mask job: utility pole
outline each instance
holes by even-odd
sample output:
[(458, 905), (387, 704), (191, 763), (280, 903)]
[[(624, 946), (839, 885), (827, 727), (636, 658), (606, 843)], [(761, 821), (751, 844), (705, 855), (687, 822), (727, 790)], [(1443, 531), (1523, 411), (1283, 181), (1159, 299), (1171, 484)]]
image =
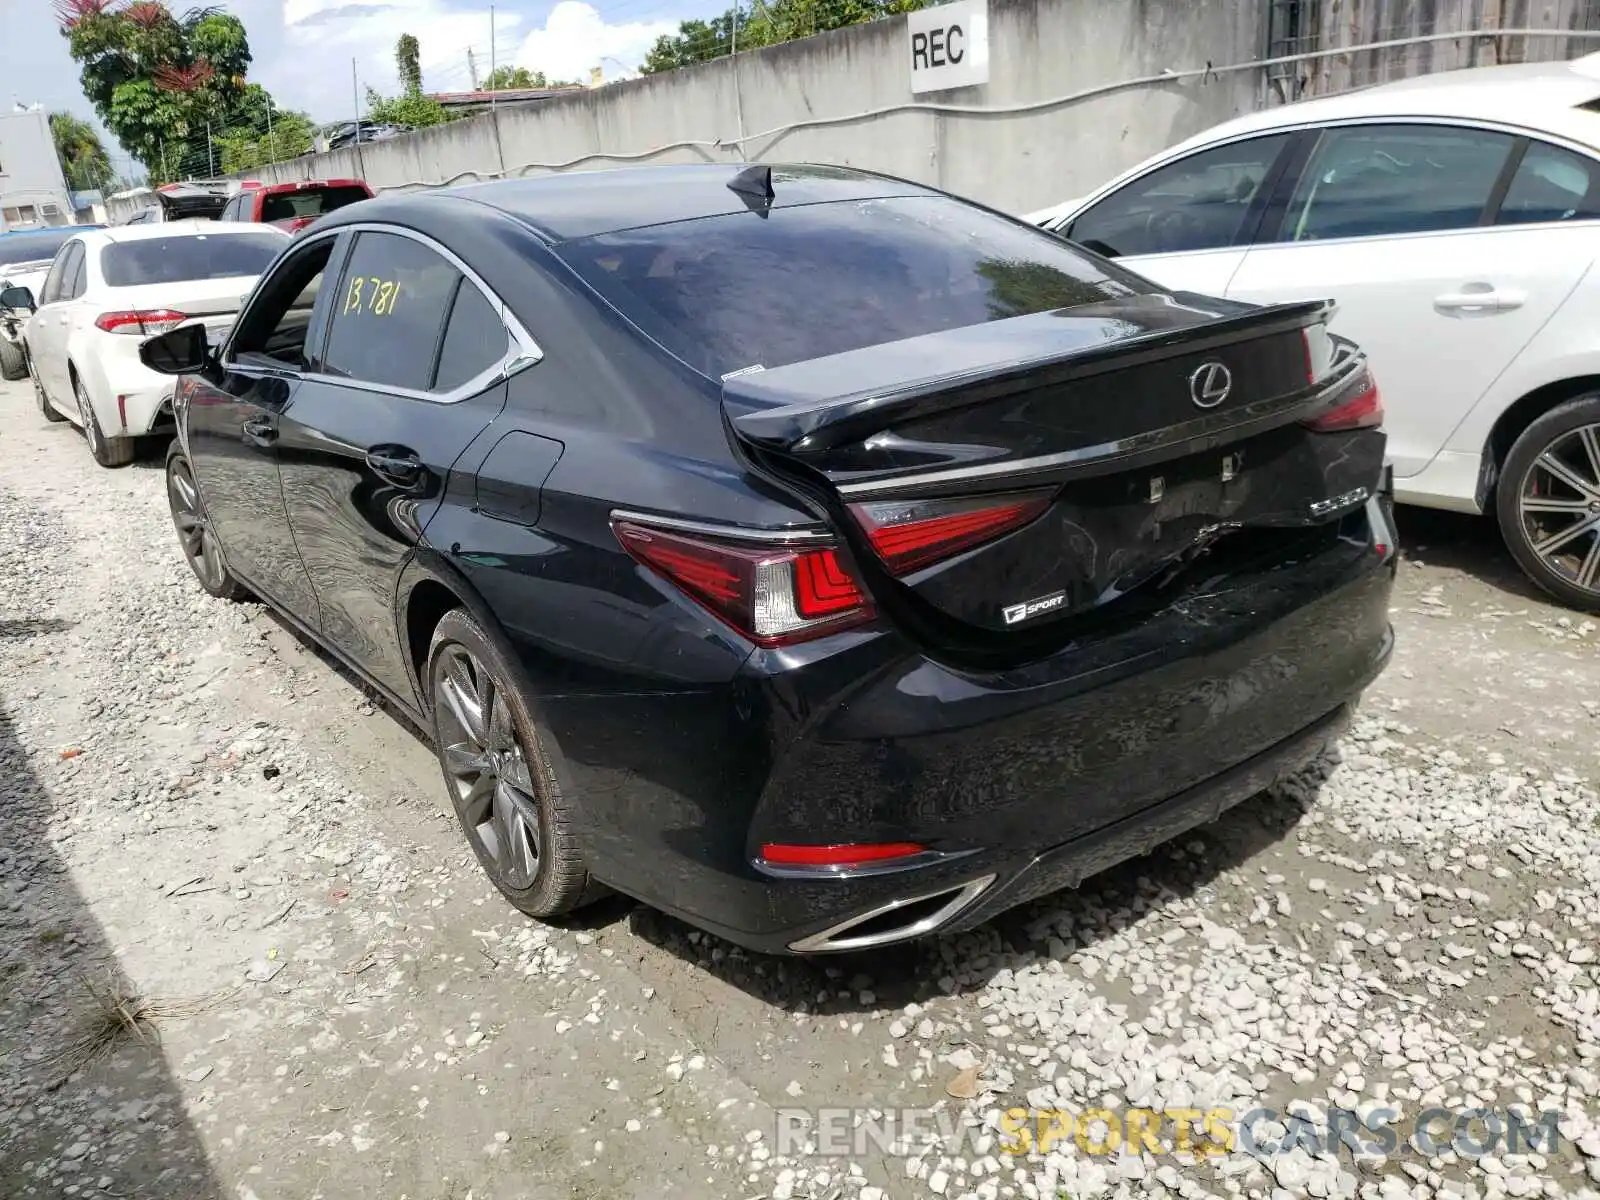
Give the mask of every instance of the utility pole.
[(272, 104), (270, 96), (265, 96), (264, 101), (266, 113), (269, 155), (271, 161), (275, 166), (276, 160), (276, 149), (273, 131), (272, 118)]
[(479, 90), (480, 84), (476, 61), (472, 50), (469, 46), (467, 50), (467, 57), (470, 77), (473, 91)]
[(496, 108), (496, 101), (494, 90), (496, 67), (495, 24), (495, 7), (491, 4), (489, 8), (490, 56), (490, 74), (489, 78), (491, 101), (491, 113)]

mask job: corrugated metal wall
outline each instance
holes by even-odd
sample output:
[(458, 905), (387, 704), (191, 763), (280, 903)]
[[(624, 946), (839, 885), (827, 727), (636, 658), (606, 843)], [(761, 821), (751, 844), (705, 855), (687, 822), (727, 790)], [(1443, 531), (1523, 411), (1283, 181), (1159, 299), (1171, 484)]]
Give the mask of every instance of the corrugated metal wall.
[[(1458, 37), (1378, 50), (1358, 51), (1268, 68), (1268, 104), (1328, 94), (1433, 71), (1494, 64), (1572, 58), (1600, 48), (1600, 40), (1559, 35), (1566, 31), (1600, 32), (1600, 0), (1263, 0), (1268, 9), (1268, 44), (1263, 51), (1270, 58), (1384, 41), (1457, 33)], [(1495, 36), (1495, 30), (1549, 30), (1552, 36)]]

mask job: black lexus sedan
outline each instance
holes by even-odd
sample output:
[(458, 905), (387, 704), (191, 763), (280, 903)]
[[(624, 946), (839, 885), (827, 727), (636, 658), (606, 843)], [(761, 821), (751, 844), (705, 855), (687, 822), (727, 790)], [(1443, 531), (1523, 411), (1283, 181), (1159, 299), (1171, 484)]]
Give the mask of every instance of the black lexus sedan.
[(846, 951), (977, 924), (1203, 823), (1319, 754), (1391, 652), (1387, 607), (1396, 559), (1378, 394), (1360, 352), (1326, 332), (1327, 305), (1256, 306), (1176, 294), (1019, 221), (924, 187), (852, 169), (702, 165), (571, 174), (378, 199), (333, 212), (268, 268), (220, 348), (192, 325), (147, 341), (145, 363), (180, 376), (167, 486), (183, 552), (214, 597), (259, 596), (430, 731), (468, 843), (510, 903), (539, 918), (569, 912), (608, 885), (744, 945), (767, 951)]

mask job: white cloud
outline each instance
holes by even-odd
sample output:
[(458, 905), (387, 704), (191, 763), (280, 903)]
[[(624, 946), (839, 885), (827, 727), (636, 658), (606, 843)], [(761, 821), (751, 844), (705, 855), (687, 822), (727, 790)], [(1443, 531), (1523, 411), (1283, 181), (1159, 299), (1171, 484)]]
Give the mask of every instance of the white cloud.
[[(467, 50), (474, 52), (480, 77), (489, 71), (490, 15), (487, 6), (477, 11), (450, 10), (439, 0), (283, 0), (283, 24), (290, 54), (273, 63), (273, 75), (321, 121), (351, 115), (350, 59), (355, 58), (360, 87), (373, 86), (385, 94), (394, 94), (399, 88), (394, 56), (395, 42), (403, 32), (417, 37), (426, 91), (463, 91), (471, 87)], [(493, 37), (503, 56), (509, 54), (518, 39), (522, 16), (496, 8)]]
[(676, 33), (677, 22), (664, 20), (608, 24), (594, 7), (582, 0), (562, 0), (549, 13), (544, 28), (530, 30), (516, 55), (515, 64), (545, 73), (550, 79), (588, 82), (592, 68), (602, 66), (608, 79), (619, 76), (618, 61), (631, 70), (642, 61), (650, 47), (661, 35)]

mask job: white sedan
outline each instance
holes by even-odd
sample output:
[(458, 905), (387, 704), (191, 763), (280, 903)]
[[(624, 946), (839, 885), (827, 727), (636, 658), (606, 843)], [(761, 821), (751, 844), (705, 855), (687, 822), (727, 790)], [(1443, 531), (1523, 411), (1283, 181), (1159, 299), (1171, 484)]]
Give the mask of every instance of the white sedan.
[(9, 288), (0, 301), (14, 308), (33, 308), (21, 332), (40, 410), (50, 420), (68, 419), (82, 428), (94, 459), (104, 466), (122, 466), (133, 460), (136, 437), (171, 428), (172, 379), (153, 373), (140, 362), (137, 351), (144, 338), (198, 319), (212, 329), (212, 342), (221, 343), (216, 331), (228, 327), (261, 272), (291, 240), (288, 234), (269, 226), (220, 226), (211, 221), (184, 221), (141, 226), (86, 230), (62, 244), (37, 296)]
[(1331, 298), (1339, 304), (1333, 327), (1367, 350), (1383, 391), (1397, 497), (1409, 503), (1468, 512), (1496, 511), (1509, 548), (1533, 580), (1571, 605), (1600, 610), (1600, 269), (1600, 54), (1568, 63), (1527, 64), (1441, 73), (1263, 111), (1226, 123), (1158, 155), (1089, 194), (1028, 217), (1171, 288), (1255, 302)]

